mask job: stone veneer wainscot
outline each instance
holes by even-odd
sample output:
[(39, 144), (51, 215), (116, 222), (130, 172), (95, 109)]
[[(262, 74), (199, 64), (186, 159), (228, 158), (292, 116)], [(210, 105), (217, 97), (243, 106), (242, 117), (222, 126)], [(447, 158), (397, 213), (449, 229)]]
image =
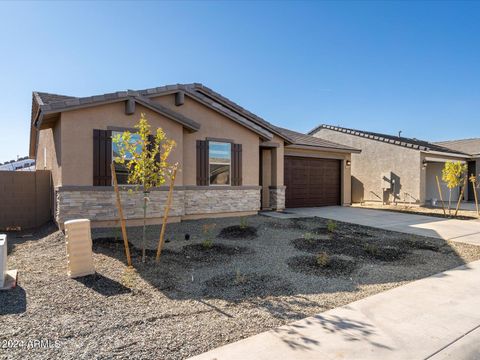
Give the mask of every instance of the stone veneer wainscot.
[[(187, 186), (175, 188), (169, 216), (174, 217), (180, 217), (188, 215), (194, 215), (237, 212), (249, 212), (260, 211), (260, 187), (256, 186), (222, 187), (213, 187)], [(112, 187), (81, 187), (69, 186), (56, 189), (56, 222), (62, 224), (68, 220), (82, 218), (86, 218), (92, 221), (109, 221), (118, 219), (115, 193)], [(125, 219), (143, 219), (143, 192), (132, 189), (131, 191), (121, 191), (121, 198)], [(149, 195), (150, 200), (147, 210), (147, 218), (161, 218), (166, 204), (168, 192), (168, 188), (159, 188), (151, 191)]]

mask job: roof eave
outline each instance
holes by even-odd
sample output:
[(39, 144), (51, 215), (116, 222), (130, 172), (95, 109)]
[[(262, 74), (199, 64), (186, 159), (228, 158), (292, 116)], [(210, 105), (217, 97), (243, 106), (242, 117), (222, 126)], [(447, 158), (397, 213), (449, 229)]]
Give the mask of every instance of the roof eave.
[(362, 151), (359, 149), (340, 148), (328, 147), (318, 146), (312, 145), (296, 144), (292, 144), (284, 147), (286, 148), (299, 149), (310, 150), (314, 150), (331, 152), (350, 153), (354, 153), (358, 154)]

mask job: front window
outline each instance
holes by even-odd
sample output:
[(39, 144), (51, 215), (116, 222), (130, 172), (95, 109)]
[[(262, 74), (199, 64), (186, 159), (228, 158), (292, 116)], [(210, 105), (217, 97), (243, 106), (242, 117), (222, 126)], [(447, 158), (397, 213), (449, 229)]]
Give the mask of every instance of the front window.
[(209, 144), (209, 181), (210, 185), (230, 185), (231, 169), (231, 144), (227, 143), (210, 141)]
[[(128, 184), (128, 177), (129, 171), (126, 165), (115, 162), (114, 160), (116, 157), (120, 157), (119, 145), (112, 140), (112, 160), (114, 164), (118, 183), (123, 185)], [(137, 153), (141, 153), (142, 145), (140, 140), (140, 135), (136, 133), (131, 133), (130, 142), (132, 144), (137, 144)], [(112, 131), (112, 138), (115, 138), (117, 136), (122, 136), (123, 132), (116, 131)], [(133, 155), (128, 152), (125, 155), (127, 161), (133, 158)]]

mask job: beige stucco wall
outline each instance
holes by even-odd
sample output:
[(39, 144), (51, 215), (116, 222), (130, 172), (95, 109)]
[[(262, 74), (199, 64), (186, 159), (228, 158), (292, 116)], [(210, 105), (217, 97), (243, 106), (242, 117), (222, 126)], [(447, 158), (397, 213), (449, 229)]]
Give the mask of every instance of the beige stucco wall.
[[(125, 115), (125, 102), (118, 102), (94, 107), (70, 111), (62, 113), (61, 124), (61, 141), (62, 185), (68, 185), (89, 186), (93, 185), (93, 129), (106, 129), (111, 126), (118, 127), (133, 128), (138, 121), (141, 113), (145, 114), (154, 132), (157, 127), (162, 127), (168, 137), (176, 141), (177, 145), (170, 157), (170, 161), (182, 163), (183, 141), (183, 127), (179, 124), (148, 109), (137, 104), (135, 113), (131, 115)], [(177, 174), (176, 185), (183, 185), (183, 170)]]
[(45, 129), (39, 131), (38, 136), (36, 167), (37, 170), (51, 170), (53, 185), (58, 186), (62, 184), (61, 161), (61, 123), (59, 120), (53, 128)]
[(184, 156), (183, 161), (183, 167), (184, 185), (196, 185), (196, 140), (204, 140), (208, 138), (228, 139), (242, 145), (242, 169), (243, 185), (259, 185), (259, 149), (260, 139), (258, 135), (243, 126), (236, 123), (230, 119), (186, 96), (184, 104), (180, 106), (175, 106), (175, 99), (174, 95), (168, 95), (151, 99), (201, 124), (200, 130), (192, 133), (184, 132), (183, 152)]
[(287, 156), (312, 157), (330, 159), (337, 159), (342, 161), (341, 166), (342, 185), (341, 194), (341, 201), (342, 205), (350, 205), (352, 201), (351, 196), (352, 193), (351, 188), (351, 167), (346, 165), (347, 160), (351, 160), (351, 154), (347, 153), (324, 151), (311, 150), (292, 147), (293, 146), (286, 146), (284, 150), (284, 155)]
[[(460, 161), (465, 162), (464, 158), (445, 155), (446, 154), (434, 154), (426, 152), (422, 152), (421, 157), (422, 165), (425, 160), (427, 163), (425, 170), (421, 173), (425, 176), (425, 180), (421, 182), (424, 186), (425, 197), (424, 199), (425, 203), (430, 203), (432, 199), (440, 199), (438, 191), (438, 186), (436, 180), (436, 176), (438, 176), (440, 182), (441, 190), (445, 200), (448, 199), (449, 193), (450, 192), (447, 186), (442, 180), (442, 170), (444, 167), (446, 161)], [(452, 199), (458, 200), (459, 193), (459, 189), (452, 189)], [(464, 198), (468, 198), (468, 188), (467, 191), (464, 195)]]
[(266, 209), (270, 207), (269, 187), (272, 185), (272, 181), (271, 177), (272, 171), (272, 149), (262, 149), (262, 175), (261, 173), (262, 179), (262, 195), (261, 199), (262, 203), (262, 209)]
[(422, 203), (425, 196), (423, 192), (425, 177), (420, 151), (352, 135), (347, 134), (327, 129), (322, 129), (313, 136), (322, 138), (363, 150), (360, 154), (352, 154), (351, 174), (352, 178), (352, 202), (371, 201), (393, 201), (393, 194), (382, 191), (382, 174), (392, 173), (398, 177), (399, 182), (395, 190), (398, 202)]
[[(426, 171), (426, 195), (425, 200), (427, 203), (432, 201), (432, 199), (436, 199), (440, 202), (440, 196), (438, 190), (438, 186), (436, 180), (436, 176), (438, 176), (442, 193), (443, 198), (445, 201), (448, 200), (449, 194), (449, 190), (445, 183), (442, 180), (442, 170), (444, 166), (444, 163), (432, 162), (428, 163)], [(452, 199), (457, 200), (459, 195), (458, 189), (452, 189)]]

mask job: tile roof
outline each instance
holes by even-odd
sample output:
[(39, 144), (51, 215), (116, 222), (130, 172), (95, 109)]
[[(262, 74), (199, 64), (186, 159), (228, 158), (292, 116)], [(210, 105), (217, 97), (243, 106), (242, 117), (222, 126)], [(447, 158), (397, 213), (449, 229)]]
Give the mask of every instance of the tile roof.
[(311, 135), (316, 133), (322, 129), (328, 129), (352, 135), (367, 138), (373, 140), (380, 141), (421, 151), (433, 151), (454, 154), (463, 156), (467, 156), (470, 154), (455, 150), (436, 144), (414, 138), (399, 137), (399, 136), (385, 134), (365, 131), (323, 124), (308, 132)]
[(273, 133), (278, 135), (288, 142), (292, 142), (290, 138), (278, 132), (272, 124), (245, 109), (239, 105), (199, 83), (194, 83), (190, 84), (175, 84), (135, 91), (133, 90), (121, 91), (94, 96), (86, 97), (76, 97), (45, 93), (43, 92), (33, 92), (42, 101), (41, 108), (44, 111), (64, 111), (70, 108), (92, 105), (99, 103), (120, 100), (132, 96), (153, 97), (157, 95), (162, 95), (179, 91), (184, 91), (187, 95), (192, 97), (222, 113), (233, 120), (240, 123), (267, 138), (271, 138)]
[(41, 100), (42, 104), (39, 105), (46, 105), (51, 103), (56, 102), (73, 99), (75, 99), (75, 97), (50, 93), (42, 92), (36, 92)]
[(470, 139), (465, 139), (453, 140), (447, 141), (435, 142), (435, 144), (451, 149), (455, 151), (459, 151), (467, 153), (471, 155), (480, 155), (480, 138), (468, 138)]
[(323, 139), (297, 132), (287, 129), (276, 126), (276, 129), (280, 132), (291, 138), (294, 142), (293, 141), (293, 145), (309, 146), (313, 147), (328, 148), (340, 150), (345, 150), (353, 152), (360, 152), (360, 150), (347, 146)]

